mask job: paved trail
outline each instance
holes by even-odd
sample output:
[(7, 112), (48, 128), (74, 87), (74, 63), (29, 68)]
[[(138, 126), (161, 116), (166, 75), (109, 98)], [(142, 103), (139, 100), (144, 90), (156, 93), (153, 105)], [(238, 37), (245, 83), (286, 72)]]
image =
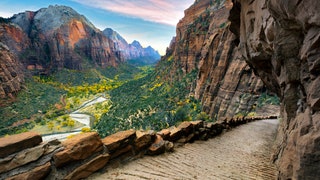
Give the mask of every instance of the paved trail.
[(218, 137), (205, 141), (197, 141), (192, 144), (187, 144), (184, 146), (176, 149), (174, 153), (168, 153), (160, 156), (152, 157), (146, 156), (143, 158), (132, 161), (115, 168), (109, 167), (104, 174), (97, 173), (93, 175), (88, 179), (100, 180), (109, 179), (197, 179), (211, 179), (215, 180), (232, 179), (237, 180), (242, 179), (246, 180), (253, 179), (276, 179), (275, 175), (276, 171), (274, 166), (270, 162), (272, 147), (278, 124), (277, 120), (262, 120), (243, 125), (225, 133)]

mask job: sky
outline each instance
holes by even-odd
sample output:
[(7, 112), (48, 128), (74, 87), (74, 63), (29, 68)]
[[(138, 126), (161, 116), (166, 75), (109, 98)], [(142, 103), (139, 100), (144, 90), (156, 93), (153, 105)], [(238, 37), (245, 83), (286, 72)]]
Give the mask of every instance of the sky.
[(161, 55), (165, 54), (166, 47), (168, 47), (172, 38), (175, 34), (176, 25), (184, 15), (184, 10), (193, 4), (194, 0), (0, 0), (0, 16), (6, 18), (18, 13), (26, 11), (33, 11), (53, 5), (61, 5), (70, 6), (79, 13), (87, 17), (95, 26), (101, 30), (107, 28), (111, 28), (116, 31), (130, 43), (134, 40), (138, 40), (142, 46), (146, 47), (150, 45), (157, 50), (158, 50)]

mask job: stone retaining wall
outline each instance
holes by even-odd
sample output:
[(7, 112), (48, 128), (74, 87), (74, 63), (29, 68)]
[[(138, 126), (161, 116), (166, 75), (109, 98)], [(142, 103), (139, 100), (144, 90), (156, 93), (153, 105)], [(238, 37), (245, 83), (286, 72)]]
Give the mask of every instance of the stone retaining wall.
[(107, 166), (114, 161), (122, 161), (131, 158), (137, 158), (143, 155), (158, 155), (169, 151), (173, 151), (174, 147), (198, 140), (206, 140), (220, 134), (225, 130), (242, 124), (256, 120), (278, 118), (275, 116), (270, 116), (266, 117), (243, 117), (226, 119), (222, 121), (211, 123), (200, 121), (182, 122), (179, 126), (161, 130), (160, 132), (148, 131), (137, 131), (133, 130), (121, 131), (101, 139), (96, 132), (84, 133), (77, 135), (62, 142), (55, 140), (48, 142), (42, 142), (41, 136), (35, 133), (29, 132), (11, 136), (0, 138), (0, 179), (16, 180), (25, 179), (30, 179), (34, 180), (41, 179), (80, 179), (88, 177), (91, 174)]

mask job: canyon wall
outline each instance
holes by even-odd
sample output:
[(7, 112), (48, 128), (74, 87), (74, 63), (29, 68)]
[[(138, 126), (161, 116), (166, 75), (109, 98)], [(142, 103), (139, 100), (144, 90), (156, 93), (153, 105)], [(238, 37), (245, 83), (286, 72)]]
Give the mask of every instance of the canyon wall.
[(8, 101), (7, 97), (12, 98), (17, 92), (21, 90), (24, 79), (23, 68), (22, 64), (18, 62), (15, 56), (9, 51), (8, 47), (0, 42), (0, 98), (1, 98), (0, 102), (0, 106), (5, 105), (7, 100)]
[(218, 119), (225, 117), (231, 117), (237, 114), (245, 114), (255, 110), (256, 102), (260, 94), (265, 91), (262, 81), (254, 74), (252, 69), (246, 63), (241, 55), (237, 46), (239, 42), (235, 35), (229, 29), (230, 23), (228, 19), (230, 10), (232, 6), (231, 1), (219, 1), (201, 0), (194, 3), (189, 9), (185, 10), (185, 17), (177, 24), (176, 36), (172, 41), (166, 55), (162, 60), (166, 61), (173, 59), (173, 66), (169, 75), (171, 79), (178, 78), (177, 72), (182, 71), (182, 76), (193, 71), (197, 71), (197, 76), (194, 86), (190, 88), (191, 95), (200, 100), (203, 106), (203, 110), (213, 118)]
[[(111, 29), (107, 29), (103, 32), (98, 29), (87, 19), (69, 7), (55, 5), (35, 11), (28, 11), (14, 15), (13, 17), (6, 19), (0, 17), (0, 41), (15, 58), (14, 62), (9, 59), (7, 63), (14, 63), (12, 66), (20, 68), (18, 77), (26, 76), (28, 74), (39, 75), (49, 75), (63, 68), (76, 70), (80, 70), (99, 67), (116, 66), (131, 59), (146, 64), (152, 64), (156, 62), (160, 59), (160, 54), (151, 47), (144, 48), (136, 41), (129, 45), (121, 36)], [(2, 67), (0, 73), (5, 80), (1, 84), (1, 97), (11, 97), (12, 93), (20, 91), (20, 85), (23, 81), (16, 82), (12, 85), (4, 87), (3, 83), (10, 79), (7, 72)], [(6, 63), (6, 59), (2, 57), (1, 62)]]
[(88, 19), (71, 8), (66, 6), (60, 6), (56, 5), (43, 8), (37, 11), (28, 11), (17, 14), (8, 19), (3, 19), (2, 26), (0, 33), (1, 42), (7, 45), (12, 52), (17, 55), (18, 59), (29, 70), (33, 70), (45, 74), (49, 74), (54, 71), (64, 68), (79, 70), (98, 67), (116, 66), (120, 63), (124, 62), (129, 59), (138, 58), (152, 57), (151, 61), (155, 62), (161, 57), (152, 47), (142, 48), (139, 42), (136, 41), (131, 44), (127, 44), (125, 40), (111, 29), (107, 29), (103, 32), (96, 28)]
[[(17, 33), (24, 35), (14, 41), (3, 41), (12, 51), (18, 55), (20, 61), (29, 69), (41, 71), (47, 75), (51, 71), (63, 68), (76, 69), (81, 70), (89, 67), (102, 66), (116, 66), (119, 62), (123, 61), (114, 46), (113, 41), (104, 36), (101, 31), (94, 27), (94, 25), (83, 16), (79, 14), (71, 8), (64, 6), (56, 6), (58, 5), (40, 9), (35, 12), (28, 11), (21, 13), (15, 15), (9, 19), (7, 24), (16, 27)], [(8, 36), (8, 31), (3, 35)]]
[(230, 19), (232, 23), (230, 28), (239, 39), (240, 43), (239, 45), (241, 53), (248, 63), (261, 78), (266, 86), (280, 97), (281, 101), (281, 115), (279, 131), (277, 139), (277, 151), (275, 152), (274, 159), (278, 166), (279, 172), (279, 179), (316, 179), (320, 177), (320, 98), (319, 92), (320, 88), (319, 64), (320, 60), (320, 11), (320, 2), (315, 0), (307, 0), (303, 1), (299, 0), (288, 1), (282, 0), (234, 0), (232, 9), (230, 15)]

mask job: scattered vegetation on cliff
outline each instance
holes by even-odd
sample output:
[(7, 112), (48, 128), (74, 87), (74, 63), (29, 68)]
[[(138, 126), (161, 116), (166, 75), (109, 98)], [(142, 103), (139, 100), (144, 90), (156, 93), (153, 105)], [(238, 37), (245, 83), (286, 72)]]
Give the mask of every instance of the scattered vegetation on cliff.
[(110, 92), (112, 104), (112, 106), (108, 112), (102, 116), (100, 121), (95, 126), (101, 136), (105, 136), (113, 133), (117, 131), (133, 128), (138, 129), (152, 129), (157, 130), (171, 126), (182, 121), (199, 119), (209, 120), (208, 116), (201, 111), (200, 101), (195, 100), (192, 96), (188, 96), (190, 88), (197, 73), (195, 71), (188, 74), (178, 81), (173, 82), (162, 79), (163, 74), (169, 73), (168, 64), (173, 62), (171, 61), (161, 61), (157, 68), (157, 70), (140, 79), (130, 81), (115, 89)]
[[(72, 112), (84, 102), (94, 97), (98, 94), (103, 93), (104, 96), (108, 96), (107, 92), (120, 86), (129, 80), (142, 78), (152, 71), (153, 67), (147, 66), (139, 68), (128, 64), (123, 64), (116, 68), (111, 67), (104, 69), (94, 69), (82, 71), (79, 71), (63, 69), (50, 76), (34, 76), (28, 79), (24, 90), (19, 93), (15, 102), (6, 107), (0, 108), (0, 117), (3, 122), (0, 127), (0, 135), (10, 134), (22, 132), (34, 128), (33, 130), (46, 131), (63, 131), (65, 126), (59, 123), (62, 115)], [(91, 114), (98, 121), (103, 113), (106, 113), (111, 105), (110, 100), (84, 109), (83, 112)], [(75, 127), (77, 127), (77, 123), (75, 123)]]

